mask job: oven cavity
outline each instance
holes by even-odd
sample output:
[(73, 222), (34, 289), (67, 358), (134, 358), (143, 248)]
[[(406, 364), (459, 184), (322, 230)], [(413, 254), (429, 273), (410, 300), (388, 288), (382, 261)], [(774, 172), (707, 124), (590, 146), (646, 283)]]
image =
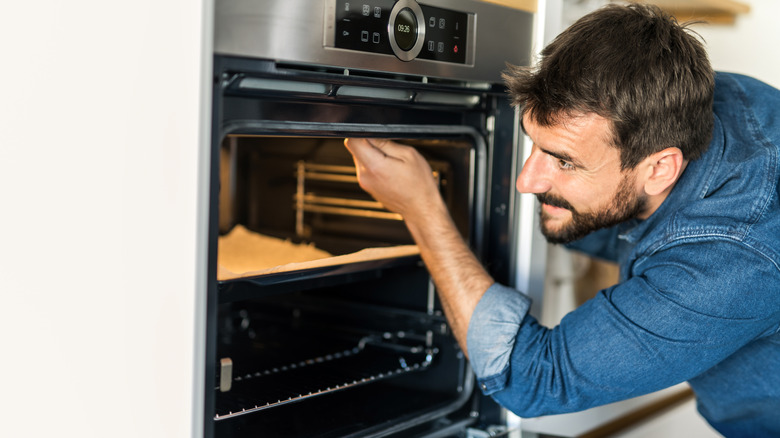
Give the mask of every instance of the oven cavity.
[[(343, 138), (324, 138), (229, 135), (221, 145), (220, 200), (218, 258), (218, 280), (225, 280), (392, 258), (413, 256), (419, 253), (399, 214), (389, 211), (359, 187), (354, 163), (343, 145)], [(469, 234), (468, 202), (454, 202), (469, 199), (468, 182), (471, 178), (473, 154), (469, 142), (454, 140), (415, 140), (406, 142), (414, 144), (427, 156), (433, 171), (431, 176), (436, 182), (444, 199), (448, 202), (465, 237)]]
[[(214, 403), (213, 418), (216, 436), (242, 436), (251, 430), (274, 436), (311, 436), (326, 430), (338, 436), (405, 427), (464, 408), (474, 382), (465, 358), (451, 335), (429, 276), (401, 216), (388, 210), (359, 187), (353, 161), (339, 136), (228, 134), (220, 144), (219, 233), (217, 249), (218, 327), (212, 391)], [(440, 192), (464, 238), (469, 239), (473, 225), (472, 210), (476, 142), (463, 134), (431, 138), (403, 138), (398, 140), (417, 148), (427, 159)], [(339, 426), (308, 425), (305, 418), (329, 418)]]

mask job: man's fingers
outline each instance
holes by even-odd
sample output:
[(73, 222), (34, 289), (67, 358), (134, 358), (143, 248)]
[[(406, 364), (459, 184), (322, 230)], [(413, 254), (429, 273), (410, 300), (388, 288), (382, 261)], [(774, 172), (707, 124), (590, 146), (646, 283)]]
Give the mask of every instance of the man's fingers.
[(383, 156), (385, 154), (373, 146), (367, 139), (361, 138), (346, 138), (344, 142), (346, 147), (358, 161), (363, 162), (368, 160), (375, 159), (379, 156)]
[(395, 158), (398, 159), (401, 155), (400, 150), (405, 147), (390, 140), (386, 139), (366, 139), (369, 144), (378, 150), (382, 152), (385, 157)]
[(387, 158), (399, 158), (399, 151), (403, 146), (395, 143), (390, 140), (382, 139), (354, 138), (348, 138), (343, 142), (347, 148), (358, 161), (364, 164), (370, 164), (375, 160)]

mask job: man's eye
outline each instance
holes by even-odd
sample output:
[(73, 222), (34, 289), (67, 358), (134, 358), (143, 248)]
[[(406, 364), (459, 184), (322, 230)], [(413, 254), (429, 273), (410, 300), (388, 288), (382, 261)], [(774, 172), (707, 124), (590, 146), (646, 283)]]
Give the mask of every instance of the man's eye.
[(562, 160), (559, 160), (559, 168), (563, 170), (573, 170), (574, 168), (574, 166), (570, 163), (566, 161)]

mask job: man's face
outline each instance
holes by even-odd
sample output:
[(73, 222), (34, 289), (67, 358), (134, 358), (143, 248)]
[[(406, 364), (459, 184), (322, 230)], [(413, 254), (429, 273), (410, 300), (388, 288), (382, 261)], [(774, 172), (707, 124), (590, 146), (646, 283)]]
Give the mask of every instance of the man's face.
[(523, 119), (524, 129), (534, 143), (531, 154), (525, 164), (516, 184), (518, 191), (525, 193), (535, 193), (541, 204), (540, 215), (541, 229), (547, 240), (553, 243), (564, 243), (576, 240), (597, 229), (612, 226), (635, 217), (642, 217), (646, 208), (646, 201), (634, 170), (621, 171), (619, 150), (611, 145), (610, 123), (605, 119), (594, 114), (586, 114), (578, 117), (569, 118), (554, 126), (546, 127), (536, 124), (526, 115)]

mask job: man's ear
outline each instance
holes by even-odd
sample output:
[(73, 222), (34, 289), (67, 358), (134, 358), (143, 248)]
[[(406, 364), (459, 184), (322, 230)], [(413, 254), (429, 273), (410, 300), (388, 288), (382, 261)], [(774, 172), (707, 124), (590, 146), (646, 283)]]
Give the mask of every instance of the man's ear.
[(644, 184), (644, 190), (647, 195), (652, 196), (659, 195), (672, 188), (681, 175), (687, 164), (680, 149), (675, 147), (671, 147), (653, 154), (645, 158), (642, 163), (644, 170), (645, 179)]

